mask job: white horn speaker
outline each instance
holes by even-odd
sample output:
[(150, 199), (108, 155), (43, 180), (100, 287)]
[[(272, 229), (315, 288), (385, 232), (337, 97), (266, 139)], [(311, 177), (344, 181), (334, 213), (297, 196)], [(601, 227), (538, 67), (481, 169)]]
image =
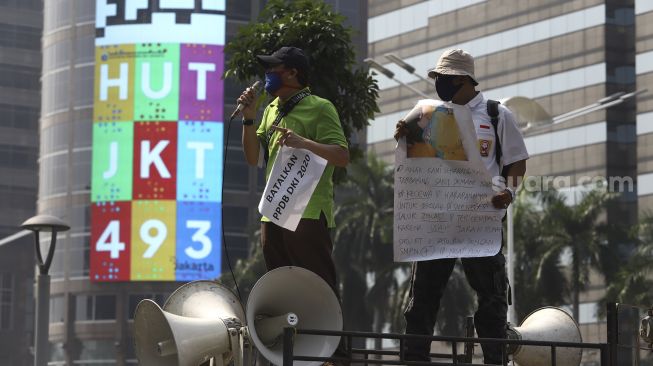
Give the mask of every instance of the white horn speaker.
[[(282, 366), (283, 350), (282, 336), (284, 327), (293, 326), (299, 329), (309, 329), (341, 331), (343, 325), (342, 314), (339, 301), (332, 289), (324, 280), (311, 271), (298, 267), (280, 267), (265, 274), (254, 286), (249, 296), (246, 312), (251, 340), (262, 355), (275, 365)], [(294, 354), (303, 356), (330, 357), (337, 347), (341, 337), (329, 336), (303, 335), (295, 335), (294, 344)], [(321, 362), (296, 361), (294, 365), (309, 366), (320, 365)]]
[(195, 281), (183, 285), (170, 296), (162, 309), (151, 300), (144, 300), (139, 303), (134, 318), (134, 333), (136, 354), (141, 366), (196, 366), (208, 362), (217, 365), (225, 365), (233, 359), (237, 365), (241, 362), (242, 350), (240, 342), (240, 330), (245, 320), (244, 312), (240, 303), (231, 291), (215, 282), (209, 281)]
[(236, 319), (244, 323), (245, 321), (245, 313), (241, 304), (236, 295), (229, 289), (216, 282), (210, 281), (194, 281), (183, 285), (173, 292), (163, 306), (163, 310), (177, 315), (189, 317), (202, 318)]
[[(518, 327), (509, 327), (508, 332), (508, 338), (525, 340), (582, 343), (582, 337), (576, 321), (566, 312), (556, 307), (545, 307), (534, 311), (527, 316)], [(508, 352), (513, 354), (513, 360), (521, 366), (551, 366), (551, 347), (518, 345)], [(556, 366), (579, 366), (583, 350), (577, 348), (556, 347)]]

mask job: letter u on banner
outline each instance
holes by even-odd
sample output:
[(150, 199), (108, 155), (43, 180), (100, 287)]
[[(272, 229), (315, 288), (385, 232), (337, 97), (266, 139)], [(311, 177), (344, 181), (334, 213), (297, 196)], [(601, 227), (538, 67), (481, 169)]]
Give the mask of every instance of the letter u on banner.
[(311, 197), (323, 173), (327, 163), (325, 159), (307, 150), (283, 146), (278, 154), (271, 171), (258, 207), (260, 213), (274, 223), (291, 231), (295, 231)]

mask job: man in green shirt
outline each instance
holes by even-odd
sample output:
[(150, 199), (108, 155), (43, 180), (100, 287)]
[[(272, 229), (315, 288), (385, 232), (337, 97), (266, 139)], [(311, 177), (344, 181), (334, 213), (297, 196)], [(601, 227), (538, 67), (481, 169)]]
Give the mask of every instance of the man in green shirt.
[[(308, 86), (309, 62), (303, 51), (294, 47), (282, 47), (271, 55), (256, 56), (265, 69), (265, 88), (268, 94), (276, 97), (265, 109), (259, 126), (255, 128), (256, 107), (254, 91), (249, 88), (239, 97), (238, 102), (243, 105), (243, 124), (242, 145), (248, 165), (258, 164), (260, 150), (262, 145), (269, 158), (266, 170), (266, 181), (281, 146), (305, 149), (326, 159), (328, 164), (306, 208), (298, 226), (294, 232), (283, 228), (262, 217), (261, 238), (267, 270), (285, 266), (298, 266), (313, 271), (326, 281), (338, 296), (335, 267), (332, 257), (332, 245), (329, 230), (335, 226), (333, 214), (333, 189), (332, 176), (335, 166), (344, 167), (349, 163), (348, 145), (341, 126), (337, 112), (330, 101), (311, 94)], [(288, 107), (288, 102), (295, 105), (274, 127), (274, 123), (281, 111)]]

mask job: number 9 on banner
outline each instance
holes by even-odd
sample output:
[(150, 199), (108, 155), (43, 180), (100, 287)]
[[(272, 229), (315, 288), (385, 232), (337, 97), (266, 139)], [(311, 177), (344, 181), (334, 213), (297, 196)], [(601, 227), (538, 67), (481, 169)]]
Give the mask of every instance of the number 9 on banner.
[(145, 243), (148, 247), (143, 254), (143, 258), (152, 258), (161, 246), (166, 238), (167, 236), (167, 227), (163, 222), (159, 220), (152, 219), (146, 221), (141, 225), (140, 230), (140, 237), (143, 243)]
[(132, 241), (131, 266), (131, 279), (135, 281), (164, 281), (175, 280), (174, 265), (176, 230), (176, 201), (133, 201), (132, 206), (132, 228), (131, 237)]

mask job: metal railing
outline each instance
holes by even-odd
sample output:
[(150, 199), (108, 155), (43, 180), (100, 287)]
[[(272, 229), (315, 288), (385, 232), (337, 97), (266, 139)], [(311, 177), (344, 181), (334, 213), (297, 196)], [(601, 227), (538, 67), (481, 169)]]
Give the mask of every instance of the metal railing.
[[(551, 366), (556, 366), (556, 353), (558, 348), (570, 348), (591, 349), (600, 350), (600, 366), (610, 366), (609, 344), (599, 343), (580, 343), (486, 338), (458, 337), (432, 336), (404, 334), (360, 332), (354, 331), (335, 331), (300, 329), (289, 327), (284, 329), (283, 338), (283, 366), (292, 366), (294, 361), (309, 361), (349, 363), (354, 363), (367, 365), (371, 364), (396, 365), (448, 365), (471, 366), (472, 362), (471, 348), (473, 348), (473, 344), (493, 344), (533, 346), (551, 347)], [(294, 354), (294, 335), (344, 336), (347, 357), (319, 357)], [(450, 360), (450, 362), (437, 362), (409, 361), (405, 360), (404, 343), (408, 339), (416, 339), (445, 342), (449, 342), (451, 346), (451, 354), (432, 353), (430, 357)], [(352, 348), (352, 338), (385, 339), (399, 341), (398, 351)], [(369, 359), (370, 355), (393, 357), (398, 359)], [(458, 344), (464, 344), (466, 351), (462, 354), (458, 354)], [(507, 366), (506, 347), (503, 347), (503, 365)], [(362, 358), (354, 357), (355, 355), (362, 356)]]

